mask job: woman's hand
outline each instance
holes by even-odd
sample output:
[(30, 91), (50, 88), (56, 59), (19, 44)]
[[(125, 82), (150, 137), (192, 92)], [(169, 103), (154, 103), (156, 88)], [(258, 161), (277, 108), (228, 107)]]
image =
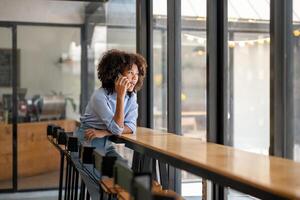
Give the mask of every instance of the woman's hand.
[(126, 93), (128, 89), (131, 85), (131, 84), (127, 77), (120, 75), (116, 82), (115, 83), (115, 90), (118, 96), (121, 97), (125, 97)]
[(85, 137), (86, 139), (91, 141), (92, 140), (95, 138), (103, 138), (103, 137), (111, 135), (111, 133), (105, 130), (98, 130), (92, 129), (89, 129), (85, 130)]

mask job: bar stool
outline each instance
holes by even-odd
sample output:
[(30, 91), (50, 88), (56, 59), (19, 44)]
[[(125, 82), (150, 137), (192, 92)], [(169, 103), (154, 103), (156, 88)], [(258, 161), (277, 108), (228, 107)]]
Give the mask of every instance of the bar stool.
[(113, 176), (113, 167), (117, 159), (117, 157), (113, 157), (105, 156), (105, 153), (99, 150), (100, 149), (96, 149), (93, 151), (94, 163), (94, 168), (100, 173), (101, 177), (99, 181), (99, 183), (101, 188), (100, 195), (100, 200), (104, 199), (104, 195), (106, 195), (106, 199), (111, 199), (117, 195), (117, 191), (114, 184), (112, 176)]
[(132, 197), (133, 195), (134, 199), (141, 200), (139, 199), (146, 200), (173, 200), (182, 199), (174, 192), (167, 191), (163, 190), (159, 191), (152, 188), (150, 187), (154, 185), (152, 184), (151, 183), (151, 176), (147, 175), (139, 175), (141, 176), (136, 176), (133, 178), (132, 185)]
[(114, 180), (114, 183), (116, 187), (117, 193), (117, 199), (126, 200), (130, 200), (131, 198), (130, 193), (132, 189), (132, 181), (134, 176), (134, 172), (128, 167), (126, 162), (124, 161), (118, 160), (115, 162), (114, 169), (113, 173), (114, 172), (113, 176)]

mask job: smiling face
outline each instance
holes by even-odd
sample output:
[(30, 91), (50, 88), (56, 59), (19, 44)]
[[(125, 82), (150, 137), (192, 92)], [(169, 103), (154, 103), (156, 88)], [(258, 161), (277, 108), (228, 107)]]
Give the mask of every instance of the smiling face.
[(128, 92), (130, 92), (134, 91), (134, 89), (138, 81), (139, 77), (139, 72), (138, 68), (136, 64), (133, 64), (131, 68), (131, 69), (126, 70), (121, 74), (126, 77), (127, 77), (131, 84), (129, 88), (128, 87)]

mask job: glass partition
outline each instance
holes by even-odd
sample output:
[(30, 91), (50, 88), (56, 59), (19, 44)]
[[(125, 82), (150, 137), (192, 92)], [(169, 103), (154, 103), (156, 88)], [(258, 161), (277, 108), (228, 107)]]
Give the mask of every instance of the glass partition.
[(0, 89), (0, 159), (0, 189), (12, 189), (13, 165), (13, 146), (12, 148), (13, 140), (12, 117), (13, 102), (12, 101), (12, 81), (13, 76), (12, 55), (12, 29), (7, 27), (0, 27)]
[(73, 131), (75, 127), (75, 123), (71, 120), (79, 120), (80, 86), (81, 57), (80, 28), (64, 27), (30, 26), (17, 26), (17, 32), (18, 50), (20, 53), (20, 89), (19, 99), (18, 126), (18, 189), (49, 188), (58, 187), (60, 159), (59, 153), (48, 141), (45, 134), (47, 123), (54, 123), (65, 127), (69, 131)]

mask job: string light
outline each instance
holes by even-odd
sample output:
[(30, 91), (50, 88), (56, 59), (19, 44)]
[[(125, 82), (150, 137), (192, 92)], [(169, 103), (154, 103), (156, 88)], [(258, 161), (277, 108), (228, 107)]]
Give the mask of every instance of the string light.
[(293, 33), (295, 37), (299, 37), (300, 35), (300, 29), (296, 30), (294, 30)]
[[(254, 46), (256, 44), (262, 45), (265, 44), (270, 44), (270, 37), (265, 37), (267, 38), (263, 38), (252, 40), (248, 40), (232, 41), (228, 41), (228, 47), (230, 48), (234, 48), (238, 45), (240, 47), (250, 46)], [(191, 41), (195, 41), (202, 45), (205, 45), (206, 41), (206, 38), (202, 38), (202, 37), (195, 36), (188, 34), (184, 34), (184, 35), (187, 39), (187, 40)], [(300, 29), (298, 29), (293, 31), (293, 35), (296, 37), (300, 37)], [(197, 51), (197, 54), (200, 55), (204, 55), (205, 53), (205, 51)]]

